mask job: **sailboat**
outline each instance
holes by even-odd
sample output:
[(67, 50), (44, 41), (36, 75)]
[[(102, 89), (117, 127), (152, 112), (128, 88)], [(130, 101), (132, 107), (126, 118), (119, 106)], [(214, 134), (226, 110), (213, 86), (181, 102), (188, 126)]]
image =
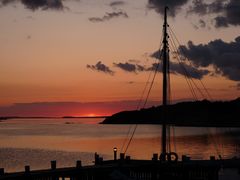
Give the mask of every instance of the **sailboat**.
[(135, 160), (123, 153), (120, 154), (120, 158), (117, 158), (117, 148), (113, 149), (114, 159), (105, 161), (95, 152), (95, 164), (90, 166), (82, 166), (81, 161), (77, 161), (75, 167), (61, 168), (56, 168), (56, 161), (51, 161), (51, 169), (46, 170), (30, 171), (30, 166), (25, 166), (25, 172), (15, 173), (4, 173), (4, 169), (0, 169), (0, 180), (18, 180), (22, 179), (41, 180), (55, 180), (67, 178), (73, 180), (127, 180), (176, 180), (218, 180), (218, 173), (221, 168), (231, 168), (240, 169), (240, 159), (217, 160), (213, 157), (209, 160), (191, 160), (185, 156), (182, 157), (182, 161), (179, 161), (177, 153), (167, 151), (167, 137), (168, 123), (167, 115), (169, 76), (169, 57), (168, 30), (167, 15), (168, 7), (165, 7), (163, 30), (162, 66), (163, 78), (162, 106), (163, 106), (162, 139), (161, 150), (160, 155), (154, 153), (151, 160)]

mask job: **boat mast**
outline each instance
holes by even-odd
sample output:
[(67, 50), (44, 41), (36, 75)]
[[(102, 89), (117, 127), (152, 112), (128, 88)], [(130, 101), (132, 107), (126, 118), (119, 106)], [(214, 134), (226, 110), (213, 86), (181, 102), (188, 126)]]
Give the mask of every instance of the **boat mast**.
[(167, 13), (168, 7), (165, 7), (164, 19), (163, 30), (163, 65), (162, 63), (163, 81), (162, 101), (163, 109), (163, 114), (162, 131), (162, 150), (163, 160), (165, 160), (165, 155), (167, 150), (167, 146), (166, 127), (166, 110), (168, 93), (167, 88), (168, 90), (168, 76), (167, 78), (168, 70), (168, 56), (169, 50), (168, 43), (168, 39), (167, 26), (168, 28), (167, 19)]

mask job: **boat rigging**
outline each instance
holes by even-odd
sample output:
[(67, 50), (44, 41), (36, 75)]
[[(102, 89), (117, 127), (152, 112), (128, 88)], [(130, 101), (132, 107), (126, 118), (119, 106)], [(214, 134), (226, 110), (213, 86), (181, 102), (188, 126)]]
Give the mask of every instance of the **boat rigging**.
[[(171, 94), (170, 85), (170, 64), (171, 66), (170, 57), (170, 50), (177, 56), (173, 59), (176, 59), (182, 71), (190, 91), (194, 100), (199, 100), (198, 92), (203, 99), (213, 99), (201, 79), (197, 79), (201, 87), (200, 89), (199, 85), (193, 79), (185, 66), (186, 64), (182, 59), (184, 58), (179, 55), (184, 56), (185, 52), (181, 49), (181, 45), (177, 37), (170, 26), (169, 27), (167, 15), (169, 8), (165, 6), (164, 13), (163, 31), (161, 43), (159, 50), (158, 56), (157, 58), (158, 62), (156, 63), (155, 70), (152, 80), (142, 107), (143, 109), (146, 106), (157, 72), (161, 71), (159, 69), (161, 66), (162, 78), (162, 98), (163, 116), (161, 117), (162, 121), (161, 146), (161, 150), (159, 158), (162, 161), (171, 160), (173, 155), (173, 159), (178, 159), (177, 153), (171, 151), (171, 143), (170, 141), (171, 135), (169, 123), (167, 118), (168, 116), (168, 106), (170, 103)], [(132, 141), (138, 125), (136, 123), (133, 128), (132, 124), (128, 131), (127, 136), (121, 148), (121, 152), (126, 153)], [(136, 109), (139, 109), (141, 101), (142, 101), (143, 95), (147, 88), (146, 88), (149, 83), (150, 75), (145, 87), (139, 103)], [(174, 134), (175, 129), (172, 126), (173, 140), (175, 139)], [(176, 146), (175, 141), (171, 141), (174, 143), (174, 149), (176, 152)], [(188, 59), (187, 59), (190, 64), (192, 62)], [(129, 134), (130, 136), (129, 140), (128, 138)], [(193, 66), (192, 64), (189, 65)]]

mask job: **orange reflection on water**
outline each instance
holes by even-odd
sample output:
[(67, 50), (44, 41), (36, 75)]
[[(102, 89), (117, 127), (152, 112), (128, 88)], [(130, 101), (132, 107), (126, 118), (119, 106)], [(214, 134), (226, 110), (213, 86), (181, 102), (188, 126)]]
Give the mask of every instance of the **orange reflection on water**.
[[(0, 123), (0, 167), (3, 167), (10, 171), (23, 170), (24, 165), (28, 164), (37, 169), (49, 168), (49, 161), (56, 159), (59, 165), (63, 167), (74, 165), (75, 161), (80, 159), (85, 164), (89, 164), (93, 162), (94, 158), (95, 151), (106, 159), (113, 159), (113, 148), (118, 147), (118, 154), (125, 151), (126, 144), (128, 143), (131, 133), (127, 136), (129, 129), (134, 126), (126, 125), (101, 125), (96, 123), (103, 119), (89, 118), (74, 118), (52, 119), (11, 119)], [(220, 155), (224, 158), (231, 158), (235, 156), (240, 156), (240, 129), (236, 128), (232, 130), (228, 130), (221, 128), (203, 128), (181, 127), (175, 127), (175, 138), (171, 137), (171, 151), (177, 152), (180, 160), (182, 155), (187, 155), (194, 159), (207, 159), (213, 155), (217, 157)], [(153, 153), (161, 153), (161, 125), (139, 125), (126, 153), (135, 159), (151, 159)], [(125, 147), (123, 147), (125, 141)]]
[[(80, 119), (74, 118), (66, 118), (62, 119), (22, 119), (11, 120), (0, 123), (0, 147), (23, 148), (38, 149), (57, 150), (71, 152), (88, 152), (92, 153), (97, 152), (100, 154), (112, 157), (114, 147), (118, 147), (118, 152), (124, 152), (131, 134), (126, 136), (130, 126), (126, 125), (101, 125), (94, 123), (97, 121), (101, 121), (101, 119), (93, 118)], [(171, 138), (171, 151), (178, 152), (179, 156), (184, 155), (190, 156), (194, 159), (208, 159), (210, 155), (228, 157), (238, 156), (240, 152), (240, 129), (236, 129), (234, 134), (230, 133), (222, 128), (202, 128), (180, 127), (176, 127), (175, 132), (176, 136)], [(153, 125), (139, 125), (126, 154), (139, 159), (150, 159), (153, 153), (161, 153), (161, 126)], [(122, 147), (125, 143), (125, 147)]]
[[(125, 138), (85, 138), (53, 136), (37, 136), (29, 137), (23, 136), (19, 136), (14, 138), (6, 138), (1, 140), (1, 147), (27, 148), (36, 149), (36, 148), (41, 149), (57, 150), (75, 152), (90, 152), (92, 153), (97, 152), (101, 155), (106, 155), (109, 157), (113, 157), (113, 148), (117, 147), (119, 153), (125, 151), (125, 148), (122, 148)], [(215, 144), (209, 139), (205, 136), (195, 136), (193, 137), (180, 137), (176, 138), (176, 151), (180, 157), (183, 155), (187, 155), (192, 157), (194, 159), (209, 159), (209, 157), (213, 155), (217, 157), (217, 159), (220, 154), (223, 157), (232, 157), (240, 154), (238, 150), (239, 146), (234, 143), (231, 138), (227, 137), (223, 139), (223, 144)], [(128, 149), (126, 154), (131, 156), (132, 158), (141, 159), (150, 159), (153, 153), (159, 153), (161, 150), (161, 142), (160, 137), (155, 137), (151, 138), (135, 138), (131, 143)], [(173, 143), (171, 151), (175, 151)]]

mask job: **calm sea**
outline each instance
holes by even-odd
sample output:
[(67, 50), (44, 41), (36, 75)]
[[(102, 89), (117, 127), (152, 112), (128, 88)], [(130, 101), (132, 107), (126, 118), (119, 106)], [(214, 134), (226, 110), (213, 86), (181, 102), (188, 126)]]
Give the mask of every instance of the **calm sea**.
[[(76, 160), (82, 160), (83, 164), (91, 164), (94, 159), (94, 153), (97, 152), (106, 159), (113, 159), (113, 148), (117, 146), (118, 152), (126, 150), (122, 145), (127, 144), (135, 125), (107, 125), (97, 124), (104, 119), (88, 118), (71, 118), (69, 119), (12, 119), (0, 122), (0, 167), (5, 168), (5, 171), (23, 171), (25, 165), (30, 165), (32, 169), (37, 169), (50, 168), (50, 160), (57, 160), (57, 167), (70, 166), (74, 166)], [(217, 158), (220, 156), (224, 158), (231, 158), (235, 156), (240, 156), (240, 128), (206, 128), (176, 127), (171, 129), (171, 151), (177, 152), (180, 156), (184, 154), (189, 156), (193, 159), (207, 159), (213, 155)], [(127, 151), (127, 155), (137, 159), (150, 159), (153, 153), (159, 153), (161, 149), (161, 125), (138, 125), (133, 138)]]

